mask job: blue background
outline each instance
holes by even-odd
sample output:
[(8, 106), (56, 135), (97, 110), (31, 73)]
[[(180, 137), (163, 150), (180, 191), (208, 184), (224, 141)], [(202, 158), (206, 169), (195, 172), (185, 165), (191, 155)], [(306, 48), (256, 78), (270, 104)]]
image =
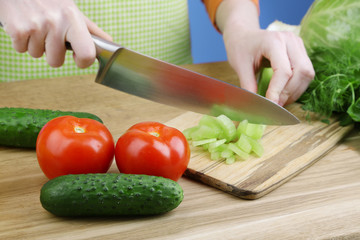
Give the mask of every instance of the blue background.
[[(189, 9), (190, 29), (192, 41), (192, 47), (193, 63), (200, 63), (222, 61), (226, 61), (227, 59), (225, 49), (221, 35), (215, 30), (210, 21), (205, 8), (201, 0), (188, 0)], [(264, 30), (269, 24), (275, 20), (279, 20), (286, 23), (295, 25), (299, 24), (302, 18), (305, 14), (310, 6), (313, 2), (313, 0), (260, 0), (260, 25)]]

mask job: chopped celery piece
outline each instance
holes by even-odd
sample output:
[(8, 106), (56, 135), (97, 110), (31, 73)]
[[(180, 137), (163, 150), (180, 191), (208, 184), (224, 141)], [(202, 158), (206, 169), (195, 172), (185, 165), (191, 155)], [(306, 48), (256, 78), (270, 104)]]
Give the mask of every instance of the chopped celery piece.
[(223, 151), (227, 148), (227, 144), (223, 143), (225, 144), (222, 144), (214, 148), (209, 148), (208, 152), (209, 151), (210, 152), (221, 152)]
[(252, 148), (252, 152), (253, 152), (259, 157), (261, 157), (263, 155), (264, 151), (264, 149), (262, 145), (259, 141), (255, 139), (249, 138), (249, 143), (251, 144)]
[(214, 142), (216, 141), (216, 138), (211, 138), (209, 139), (197, 140), (192, 142), (193, 147), (194, 146), (198, 146)]
[(225, 115), (231, 119), (235, 121), (242, 121), (242, 120), (247, 118), (247, 114), (245, 114), (242, 112), (237, 110), (237, 109), (229, 107), (229, 106), (215, 104), (211, 107), (210, 114), (214, 116)]
[(213, 160), (217, 161), (222, 159), (221, 154), (221, 152), (211, 152), (210, 155), (210, 159)]
[(235, 156), (231, 156), (231, 157), (226, 158), (225, 163), (229, 165), (234, 163), (236, 161), (236, 157)]
[(227, 140), (227, 142), (233, 141), (236, 136), (236, 129), (235, 125), (232, 120), (225, 116), (225, 115), (221, 115), (217, 117), (217, 119), (220, 125), (222, 130), (223, 130), (222, 135), (223, 133), (223, 138)]
[(204, 115), (201, 119), (200, 118), (199, 125), (204, 125), (210, 127), (215, 131), (216, 131), (220, 132), (222, 129), (216, 118), (213, 117), (208, 115)]
[(236, 143), (236, 146), (240, 148), (242, 150), (247, 153), (250, 153), (252, 149), (252, 147), (248, 139), (249, 137), (244, 134), (241, 134), (240, 137)]
[(195, 140), (199, 140), (213, 138), (217, 138), (219, 134), (219, 132), (213, 131), (213, 129), (211, 127), (203, 125), (199, 125), (198, 128), (191, 133), (191, 139)]
[(250, 123), (246, 120), (244, 120), (240, 122), (236, 130), (237, 137), (239, 138), (242, 135), (240, 134), (245, 134), (250, 137), (255, 139), (259, 139), (262, 137), (265, 130), (265, 125), (260, 124), (256, 124)]
[(224, 158), (228, 158), (235, 155), (234, 154), (234, 153), (231, 149), (227, 148), (221, 152), (221, 157)]
[(224, 115), (222, 115), (215, 117), (204, 115), (200, 120), (198, 125), (184, 130), (183, 133), (188, 140), (192, 140), (192, 146), (197, 147), (201, 147), (206, 151), (210, 153), (211, 160), (220, 160), (224, 159), (227, 164), (231, 164), (240, 159), (247, 159), (252, 152), (259, 157), (264, 153), (264, 149), (259, 140), (263, 135), (265, 129), (265, 125), (255, 124), (249, 123), (246, 119), (241, 121), (237, 127), (231, 119)]
[(203, 144), (202, 146), (204, 150), (208, 150), (209, 146), (210, 143), (205, 143), (207, 144)]
[(233, 143), (229, 143), (228, 148), (229, 149), (235, 153), (237, 155), (244, 160), (248, 158), (249, 156), (249, 154), (243, 151)]
[(248, 120), (244, 120), (240, 122), (238, 126), (236, 132), (237, 130), (237, 137), (239, 138), (241, 134), (246, 134), (246, 129), (248, 125)]
[(200, 126), (195, 126), (193, 127), (188, 128), (184, 130), (183, 129), (183, 133), (186, 138), (187, 139), (189, 140), (193, 138), (191, 137), (194, 131), (196, 131), (199, 127)]
[(273, 74), (273, 69), (269, 67), (270, 68), (263, 68), (261, 72), (260, 70), (260, 76), (258, 84), (258, 94), (264, 96), (266, 95), (266, 92), (268, 88), (268, 86)]
[(265, 125), (257, 124), (248, 123), (248, 125), (246, 129), (246, 135), (254, 139), (260, 139), (263, 135), (265, 129)]
[(209, 144), (209, 150), (213, 150), (224, 144), (226, 141), (226, 139), (222, 139), (218, 140)]

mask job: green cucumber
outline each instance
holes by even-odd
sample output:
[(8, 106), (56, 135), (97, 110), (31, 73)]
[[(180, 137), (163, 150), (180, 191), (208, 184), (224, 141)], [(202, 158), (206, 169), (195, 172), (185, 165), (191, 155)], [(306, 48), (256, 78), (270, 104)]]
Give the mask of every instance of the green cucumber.
[(133, 216), (162, 214), (170, 211), (176, 208), (183, 200), (183, 191), (180, 185), (173, 180), (161, 177), (145, 175), (105, 173), (106, 174), (86, 174), (66, 175), (55, 178), (45, 183), (41, 190), (40, 201), (43, 207), (48, 211), (56, 216), (69, 217), (98, 216)]
[(6, 108), (0, 108), (0, 145), (5, 146), (13, 147), (34, 148), (36, 147), (36, 141), (38, 134), (44, 125), (49, 121), (54, 118), (61, 116), (69, 115), (81, 118), (88, 118), (96, 120), (102, 123), (102, 120), (94, 114), (83, 112), (59, 111), (44, 109), (18, 108)]

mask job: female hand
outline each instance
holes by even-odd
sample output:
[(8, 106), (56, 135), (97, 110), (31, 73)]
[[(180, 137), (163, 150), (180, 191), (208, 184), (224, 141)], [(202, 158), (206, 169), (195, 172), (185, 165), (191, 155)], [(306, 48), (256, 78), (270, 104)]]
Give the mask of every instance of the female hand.
[(90, 33), (111, 41), (111, 37), (99, 28), (95, 23), (91, 21), (85, 16), (80, 11), (72, 0), (0, 0), (0, 19), (5, 31), (11, 38), (14, 49), (21, 53), (28, 51), (31, 56), (35, 58), (39, 58), (45, 53), (48, 64), (53, 67), (60, 67), (64, 62), (66, 49), (65, 42), (69, 42), (72, 47), (76, 64), (79, 68), (85, 68), (89, 66), (94, 62), (96, 55), (95, 46), (91, 38)]
[(257, 85), (256, 74), (267, 62), (272, 68), (274, 73), (265, 96), (281, 106), (289, 104), (297, 100), (306, 89), (313, 78), (315, 74), (312, 64), (307, 54), (303, 43), (300, 37), (291, 32), (269, 31), (260, 29), (258, 21), (258, 10), (254, 4), (249, 0), (226, 0), (221, 3), (216, 14), (216, 21), (219, 28), (222, 32), (229, 63), (237, 73), (239, 78), (241, 87), (253, 92), (257, 92)]
[(289, 104), (297, 100), (307, 88), (309, 84), (314, 77), (314, 70), (311, 62), (307, 54), (303, 43), (300, 37), (291, 32), (286, 32), (259, 30), (237, 30), (232, 27), (224, 30), (224, 41), (227, 51), (229, 63), (237, 73), (239, 77), (241, 87), (253, 92), (257, 92), (256, 72), (262, 67), (264, 67), (264, 59), (268, 60), (273, 70), (273, 75), (266, 93), (266, 97), (282, 106)]

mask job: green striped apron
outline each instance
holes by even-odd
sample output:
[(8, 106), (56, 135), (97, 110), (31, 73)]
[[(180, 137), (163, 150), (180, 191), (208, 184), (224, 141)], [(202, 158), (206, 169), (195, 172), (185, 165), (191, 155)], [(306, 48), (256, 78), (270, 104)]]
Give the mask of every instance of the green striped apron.
[[(114, 41), (128, 48), (164, 61), (179, 65), (184, 64), (192, 63), (190, 40), (189, 24), (187, 4), (187, 0), (75, 0), (76, 3), (80, 10), (100, 27), (113, 37)], [(18, 53), (12, 48), (12, 44), (8, 34), (7, 36), (2, 28), (0, 31), (0, 82), (5, 82), (29, 79), (34, 79), (87, 74), (93, 74), (97, 72), (98, 66), (97, 60), (91, 67), (84, 69), (77, 68), (72, 58), (72, 53), (68, 51), (64, 65), (59, 68), (52, 68), (46, 63), (45, 56), (38, 59), (34, 59), (27, 53)]]

